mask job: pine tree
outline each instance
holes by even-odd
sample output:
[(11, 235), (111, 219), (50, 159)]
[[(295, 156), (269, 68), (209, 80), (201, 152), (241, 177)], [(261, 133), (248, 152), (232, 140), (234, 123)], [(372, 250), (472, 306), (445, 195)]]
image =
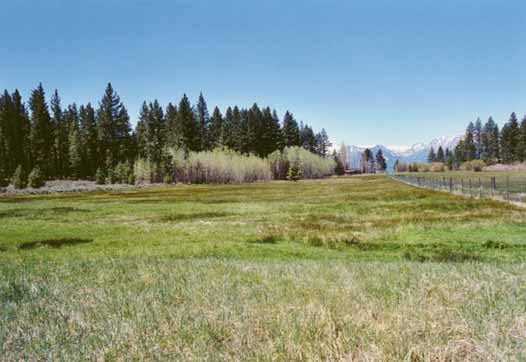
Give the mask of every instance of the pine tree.
[(182, 130), (181, 138), (183, 147), (184, 148), (189, 151), (199, 151), (201, 148), (201, 143), (200, 130), (197, 123), (191, 105), (185, 93), (182, 98), (179, 104), (178, 110), (177, 117), (178, 122)]
[(73, 105), (68, 107), (67, 115), (66, 118), (69, 122), (68, 149), (68, 160), (67, 175), (79, 180), (83, 175), (83, 147), (81, 141), (79, 126), (79, 121), (77, 115), (76, 107), (77, 106)]
[(437, 157), (436, 155), (433, 147), (431, 147), (430, 151), (429, 151), (427, 159), (429, 163), (435, 162)]
[(156, 165), (160, 165), (162, 158), (162, 154), (165, 143), (165, 120), (163, 110), (156, 99), (154, 102), (149, 104), (148, 114), (145, 125), (146, 131), (146, 158), (152, 163)]
[(223, 121), (223, 130), (224, 144), (227, 148), (231, 149), (235, 149), (236, 143), (236, 141), (234, 137), (234, 120), (232, 107), (229, 106), (226, 111), (225, 114)]
[(68, 143), (69, 135), (68, 123), (65, 119), (61, 105), (61, 100), (58, 93), (58, 90), (55, 90), (51, 99), (51, 110), (53, 115), (52, 120), (54, 135), (53, 159), (54, 161), (55, 176), (60, 177), (65, 177), (69, 163), (68, 159), (69, 147)]
[(332, 144), (329, 139), (328, 135), (323, 127), (320, 132), (316, 134), (316, 153), (322, 157), (326, 157)]
[(439, 146), (436, 156), (436, 161), (439, 162), (444, 163), (446, 159), (445, 160), (445, 155), (442, 146)]
[(41, 83), (34, 91), (33, 89), (29, 102), (31, 113), (31, 136), (30, 134), (33, 166), (40, 168), (45, 177), (53, 174), (52, 166), (49, 161), (53, 156), (53, 131), (51, 121), (51, 119), (45, 97), (45, 92)]
[(481, 139), (481, 151), (480, 158), (486, 162), (497, 162), (499, 155), (499, 132), (498, 127), (495, 123), (492, 117), (489, 117), (482, 130)]
[(480, 159), (483, 150), (482, 147), (482, 123), (480, 119), (481, 118), (477, 118), (473, 130), (473, 139), (475, 146), (475, 159)]
[[(66, 109), (63, 116), (63, 120), (67, 134), (66, 142), (63, 143), (68, 148), (63, 150), (60, 158), (63, 163), (61, 167), (61, 177), (68, 177), (72, 176), (79, 179), (82, 175), (82, 156), (83, 148), (80, 142), (80, 126), (79, 113), (76, 104), (71, 104)], [(76, 141), (76, 145), (72, 148), (70, 142)], [(69, 153), (73, 151), (78, 152), (74, 156)], [(74, 164), (75, 170), (70, 167)], [(75, 160), (71, 160), (71, 157), (75, 157)]]
[(282, 127), (284, 142), (284, 146), (289, 147), (296, 146), (300, 146), (301, 144), (299, 129), (297, 122), (289, 111), (286, 111), (283, 121), (283, 129)]
[(182, 148), (182, 130), (180, 125), (178, 122), (178, 111), (176, 106), (171, 103), (169, 103), (166, 109), (166, 145), (169, 147)]
[(29, 141), (31, 126), (25, 105), (23, 104), (21, 94), (15, 89), (11, 96), (12, 102), (12, 107), (11, 122), (12, 132), (11, 139), (12, 141), (10, 146), (12, 161), (15, 165), (21, 165), (25, 169), (29, 169), (30, 165), (30, 156), (31, 148)]
[(476, 145), (474, 139), (475, 127), (473, 123), (471, 121), (466, 130), (466, 133), (464, 139), (464, 143), (465, 161), (471, 161), (476, 159)]
[(376, 165), (378, 170), (381, 171), (385, 171), (387, 167), (386, 161), (383, 155), (383, 153), (381, 149), (378, 149), (377, 153), (376, 154)]
[(282, 150), (284, 146), (283, 141), (284, 140), (282, 128), (281, 128), (279, 116), (277, 114), (276, 110), (272, 110), (272, 123), (271, 127), (272, 131), (272, 143), (274, 147), (274, 150)]
[(303, 123), (301, 123), (300, 132), (300, 140), (302, 147), (309, 151), (313, 153), (316, 153), (316, 147), (317, 143), (316, 140), (316, 136), (312, 129), (309, 125), (303, 125)]
[(211, 141), (209, 135), (209, 128), (210, 118), (206, 102), (202, 93), (201, 92), (196, 107), (196, 112), (195, 117), (197, 121), (198, 127), (198, 138), (199, 146), (198, 150), (206, 150), (210, 149)]
[(82, 169), (82, 173), (83, 177), (94, 177), (99, 163), (98, 156), (98, 139), (97, 141), (98, 133), (95, 115), (95, 111), (89, 102), (86, 106), (81, 106), (79, 109), (80, 131), (82, 148), (84, 149), (84, 157)]
[[(114, 92), (112, 85), (108, 83), (105, 93), (100, 103), (97, 113), (99, 155), (107, 155), (109, 151), (114, 166), (121, 161), (126, 161), (129, 156), (129, 150), (131, 139), (131, 128), (127, 111), (116, 92)], [(104, 158), (99, 161), (103, 162)], [(99, 163), (99, 167), (103, 166)]]
[(503, 127), (501, 131), (501, 137), (500, 148), (501, 158), (503, 163), (512, 163), (518, 160), (519, 158), (517, 153), (518, 149), (519, 133), (519, 127), (516, 115), (515, 113), (512, 113), (509, 120)]
[(210, 123), (209, 134), (209, 138), (210, 148), (213, 149), (218, 147), (222, 147), (225, 145), (224, 132), (224, 126), (223, 117), (221, 113), (219, 108), (216, 106), (214, 109), (212, 117)]
[(517, 150), (518, 155), (519, 159), (522, 163), (526, 161), (526, 114), (522, 119), (520, 125), (518, 141)]

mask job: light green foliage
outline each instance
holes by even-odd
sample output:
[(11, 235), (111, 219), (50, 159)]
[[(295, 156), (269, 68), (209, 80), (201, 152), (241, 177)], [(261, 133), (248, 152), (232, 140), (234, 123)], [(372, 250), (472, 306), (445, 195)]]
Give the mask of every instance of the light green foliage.
[(95, 175), (95, 180), (96, 184), (101, 185), (105, 184), (106, 180), (106, 176), (104, 171), (102, 168), (98, 168)]
[(319, 156), (308, 151), (301, 147), (293, 147), (286, 147), (283, 152), (277, 151), (269, 155), (270, 166), (273, 173), (274, 179), (283, 179), (289, 176), (289, 168), (294, 167), (298, 170), (292, 172), (301, 176), (299, 178), (313, 179), (326, 177), (334, 174), (334, 170), (336, 166), (334, 159)]
[(481, 172), (486, 165), (486, 163), (482, 160), (473, 160), (471, 161), (463, 162), (459, 169), (466, 171), (470, 171)]
[(225, 185), (186, 185), (121, 191), (10, 197), (0, 197), (0, 359), (8, 361), (41, 359), (74, 361), (99, 360), (160, 360), (297, 361), (301, 360), (398, 361), (521, 361), (525, 360), (524, 315), (525, 234), (526, 215), (525, 209), (492, 201), (471, 199), (413, 187), (379, 175), (347, 178)]
[(28, 179), (29, 186), (33, 188), (39, 188), (44, 186), (45, 184), (44, 178), (42, 173), (38, 167), (35, 167), (30, 173)]
[(22, 166), (18, 166), (16, 169), (12, 179), (12, 182), (15, 189), (24, 189), (26, 188), (28, 183), (27, 176)]

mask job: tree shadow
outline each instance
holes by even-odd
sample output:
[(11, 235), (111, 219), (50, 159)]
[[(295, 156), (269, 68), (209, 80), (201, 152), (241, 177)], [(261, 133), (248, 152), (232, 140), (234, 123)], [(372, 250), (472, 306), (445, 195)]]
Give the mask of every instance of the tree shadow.
[(19, 250), (29, 250), (41, 247), (49, 247), (57, 249), (65, 246), (69, 246), (81, 244), (89, 243), (93, 242), (93, 239), (69, 238), (62, 238), (60, 239), (54, 239), (40, 240), (22, 243), (18, 247)]

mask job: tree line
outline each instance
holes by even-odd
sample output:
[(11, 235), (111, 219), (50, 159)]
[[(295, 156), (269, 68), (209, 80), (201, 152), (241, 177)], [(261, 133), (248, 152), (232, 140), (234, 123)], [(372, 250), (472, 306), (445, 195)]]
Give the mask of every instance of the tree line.
[(41, 83), (32, 91), (28, 103), (24, 103), (18, 89), (11, 93), (6, 89), (0, 97), (0, 182), (4, 183), (16, 173), (28, 173), (35, 169), (46, 179), (62, 179), (66, 178), (89, 179), (110, 174), (117, 168), (132, 168), (137, 159), (144, 159), (161, 169), (169, 156), (167, 149), (174, 148), (189, 152), (209, 151), (218, 148), (227, 148), (242, 154), (251, 154), (264, 158), (276, 150), (298, 146), (326, 158), (330, 145), (328, 135), (324, 129), (317, 133), (308, 125), (297, 121), (292, 113), (287, 111), (281, 121), (276, 111), (268, 107), (261, 108), (256, 104), (249, 108), (228, 107), (223, 114), (217, 106), (210, 114), (204, 97), (201, 93), (196, 105), (192, 105), (185, 94), (178, 104), (169, 103), (164, 109), (157, 100), (143, 103), (136, 127), (132, 128), (128, 111), (118, 95), (109, 82), (97, 107), (90, 103), (78, 106), (74, 103), (63, 108), (57, 89), (53, 92), (48, 106), (45, 91)]
[(439, 148), (437, 152), (431, 149), (428, 156), (428, 162), (442, 162), (448, 164), (449, 168), (459, 167), (462, 163), (480, 160), (487, 164), (493, 164), (497, 163), (510, 164), (518, 162), (526, 162), (526, 114), (519, 123), (516, 113), (512, 113), (508, 121), (500, 129), (491, 116), (484, 125), (479, 117), (475, 122), (469, 122), (464, 136), (459, 142), (453, 150)]

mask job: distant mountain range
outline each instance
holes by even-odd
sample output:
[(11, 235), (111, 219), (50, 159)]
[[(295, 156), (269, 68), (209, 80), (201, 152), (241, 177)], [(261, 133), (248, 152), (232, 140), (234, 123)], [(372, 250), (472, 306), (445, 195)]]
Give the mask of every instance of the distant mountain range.
[(369, 148), (375, 155), (379, 149), (381, 149), (386, 160), (388, 172), (393, 170), (393, 166), (397, 159), (401, 162), (408, 163), (416, 162), (419, 163), (427, 162), (427, 158), (430, 150), (433, 146), (435, 153), (441, 145), (445, 152), (446, 148), (453, 150), (463, 136), (456, 136), (454, 137), (442, 137), (434, 139), (428, 143), (417, 143), (408, 147), (390, 146), (378, 145), (367, 147), (368, 146), (347, 146), (347, 168), (359, 168), (360, 164), (361, 156), (364, 150)]

